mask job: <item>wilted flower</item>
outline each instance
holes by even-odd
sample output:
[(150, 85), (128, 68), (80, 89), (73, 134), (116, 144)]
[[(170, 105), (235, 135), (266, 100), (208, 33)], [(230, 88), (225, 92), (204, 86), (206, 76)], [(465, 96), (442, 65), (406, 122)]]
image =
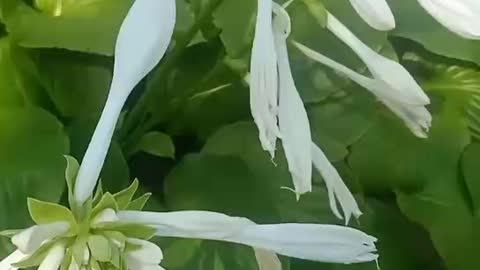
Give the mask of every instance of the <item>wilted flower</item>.
[(476, 0), (418, 0), (421, 6), (433, 16), (437, 21), (450, 30), (467, 39), (480, 39), (480, 1)]
[(386, 0), (350, 0), (350, 2), (362, 19), (366, 22), (372, 27), (378, 30), (382, 31), (386, 31), (391, 30), (395, 28), (395, 20), (391, 10)]

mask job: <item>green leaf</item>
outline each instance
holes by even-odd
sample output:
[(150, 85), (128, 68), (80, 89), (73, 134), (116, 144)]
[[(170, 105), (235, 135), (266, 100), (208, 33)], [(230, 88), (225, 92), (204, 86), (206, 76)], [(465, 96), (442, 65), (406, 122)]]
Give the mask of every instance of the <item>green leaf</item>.
[(480, 170), (478, 170), (478, 162), (480, 159), (480, 143), (474, 143), (469, 145), (463, 154), (462, 159), (462, 167), (467, 189), (473, 202), (474, 214), (477, 218), (480, 218), (480, 181), (477, 179), (480, 179)]
[(138, 179), (135, 179), (129, 187), (113, 195), (113, 196), (117, 203), (118, 207), (118, 209), (122, 210), (127, 208), (126, 207), (130, 204), (134, 195), (138, 188), (139, 184)]
[(40, 12), (29, 6), (24, 1), (10, 0), (6, 0), (1, 3), (0, 7), (2, 18), (10, 35), (16, 42), (22, 46), (34, 48), (62, 48), (70, 50), (92, 53), (107, 55), (112, 55), (117, 33), (121, 23), (133, 1), (129, 0), (125, 0), (77, 1), (72, 1), (71, 4), (63, 8), (61, 16), (54, 17), (49, 14)]
[(174, 158), (175, 154), (175, 147), (172, 140), (170, 136), (164, 133), (156, 131), (154, 131), (145, 134), (140, 140), (137, 146), (137, 151), (142, 151), (159, 157), (163, 157)]
[(66, 222), (70, 224), (70, 233), (75, 233), (77, 230), (77, 223), (71, 211), (67, 208), (58, 204), (51, 203), (38, 200), (32, 198), (28, 198), (28, 208), (32, 219), (35, 223), (40, 224), (47, 224), (57, 222)]
[(109, 240), (104, 236), (100, 235), (90, 235), (88, 238), (88, 246), (90, 250), (91, 255), (98, 261), (101, 262), (106, 262), (110, 261), (111, 257), (111, 249)]

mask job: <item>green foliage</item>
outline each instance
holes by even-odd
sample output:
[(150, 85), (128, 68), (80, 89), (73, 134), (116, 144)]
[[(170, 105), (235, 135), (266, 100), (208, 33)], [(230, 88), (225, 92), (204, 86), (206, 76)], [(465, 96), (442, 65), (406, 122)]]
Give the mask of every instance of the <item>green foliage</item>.
[[(336, 73), (307, 59), (292, 47), (288, 47), (293, 77), (309, 114), (313, 140), (324, 150), (356, 197), (364, 214), (355, 226), (379, 238), (380, 268), (386, 270), (446, 269), (450, 270), (479, 269), (480, 215), (480, 42), (462, 39), (441, 26), (414, 0), (389, 0), (398, 26), (391, 32), (375, 31), (362, 21), (347, 0), (295, 0), (287, 8), (292, 20), (291, 40), (296, 40), (359, 72), (366, 73), (365, 65), (352, 51), (325, 28), (327, 10), (336, 16), (364, 42), (378, 52), (404, 64), (432, 99), (433, 127), (427, 140), (415, 138), (397, 118), (364, 89)], [(256, 128), (251, 120), (248, 86), (245, 82), (254, 32), (257, 0), (177, 0), (177, 21), (173, 42), (163, 61), (132, 93), (119, 123), (101, 175), (102, 184), (93, 203), (93, 216), (108, 208), (138, 210), (145, 206), (152, 210), (210, 210), (250, 218), (259, 223), (298, 222), (341, 224), (328, 208), (328, 195), (320, 175), (314, 171), (314, 190), (297, 201), (294, 194), (283, 187), (291, 187), (292, 183), (280, 142), (274, 159), (261, 149)], [(60, 1), (44, 0), (1, 0), (0, 5), (0, 191), (0, 230), (63, 220), (77, 224), (70, 210), (54, 203), (71, 204), (73, 182), (83, 156), (105, 101), (111, 78), (115, 37), (132, 0), (64, 0)], [(258, 269), (251, 248), (227, 243), (195, 240), (159, 239), (166, 257), (161, 266), (174, 270), (202, 269), (215, 270)], [(118, 236), (151, 239), (155, 230), (141, 225), (106, 223), (98, 225), (95, 235), (76, 242), (72, 257), (80, 257), (86, 244), (94, 251), (95, 262), (117, 264), (120, 269), (126, 268), (108, 241)], [(284, 269), (375, 270), (375, 263), (348, 266), (325, 264), (282, 258)], [(43, 248), (23, 262), (21, 266), (35, 266), (47, 253)], [(7, 238), (0, 238), (0, 257), (13, 250)], [(18, 231), (2, 231), (1, 235), (10, 236)], [(135, 197), (137, 189), (147, 194)]]

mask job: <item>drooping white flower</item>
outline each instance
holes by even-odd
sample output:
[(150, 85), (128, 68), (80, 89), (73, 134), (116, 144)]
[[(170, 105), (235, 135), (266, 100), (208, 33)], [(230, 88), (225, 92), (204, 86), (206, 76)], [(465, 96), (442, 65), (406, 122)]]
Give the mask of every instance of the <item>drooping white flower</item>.
[(26, 254), (30, 254), (36, 251), (44, 242), (63, 234), (67, 232), (70, 227), (68, 223), (64, 222), (56, 222), (50, 224), (40, 225), (36, 225), (24, 230), (17, 234), (12, 237), (12, 242), (22, 253)]
[(312, 152), (312, 159), (315, 167), (319, 172), (325, 182), (328, 191), (330, 207), (336, 216), (341, 219), (343, 218), (338, 209), (337, 204), (337, 200), (342, 209), (346, 224), (348, 224), (352, 214), (358, 219), (362, 214), (355, 199), (350, 191), (335, 168), (330, 162), (321, 149), (314, 143), (311, 144)]
[(176, 7), (175, 0), (136, 0), (127, 15), (123, 22), (118, 35), (115, 50), (114, 73), (107, 101), (96, 129), (84, 157), (76, 180), (75, 197), (79, 205), (83, 204), (91, 195), (101, 171), (108, 149), (105, 145), (109, 145), (114, 132), (118, 117), (125, 102), (130, 93), (140, 80), (148, 74), (159, 62), (165, 53), (172, 37), (176, 16)]
[(413, 104), (403, 94), (401, 89), (393, 87), (384, 81), (376, 79), (369, 78), (350, 69), (343, 65), (338, 63), (331, 59), (297, 42), (294, 42), (295, 46), (308, 57), (311, 59), (321, 63), (343, 74), (371, 92), (393, 112), (400, 118), (401, 118), (414, 135), (420, 138), (424, 138), (428, 137), (427, 132), (431, 126), (432, 116), (425, 107), (426, 104)]
[(373, 28), (382, 31), (386, 31), (391, 30), (395, 28), (395, 19), (389, 6), (386, 0), (350, 0), (350, 2), (361, 18)]
[(302, 100), (295, 85), (290, 67), (289, 58), (287, 48), (287, 39), (290, 33), (291, 24), (289, 16), (285, 9), (278, 5), (275, 5), (275, 16), (273, 25), (275, 42), (275, 47), (277, 54), (278, 71), (279, 81), (279, 111), (278, 116), (280, 131), (282, 135), (281, 139), (288, 165), (289, 170), (292, 176), (295, 189), (297, 196), (312, 191), (312, 158), (310, 150), (311, 134), (308, 116)]
[(426, 105), (430, 103), (428, 96), (424, 93), (422, 89), (408, 71), (401, 65), (397, 62), (383, 56), (370, 48), (359, 39), (345, 26), (329, 12), (327, 22), (327, 28), (354, 51), (363, 61), (374, 78), (379, 81), (383, 82), (393, 89), (391, 95), (394, 95), (405, 103), (415, 105)]
[(476, 0), (418, 0), (421, 6), (433, 16), (438, 22), (451, 31), (456, 33), (462, 37), (469, 39), (480, 39), (480, 1)]
[(245, 218), (231, 217), (220, 213), (201, 211), (186, 211), (159, 213), (155, 212), (125, 211), (119, 211), (118, 216), (121, 221), (149, 225), (157, 228), (157, 236), (203, 239), (233, 242), (271, 251), (282, 255), (310, 260), (346, 264), (372, 261), (378, 259), (375, 246), (376, 239), (358, 230), (347, 227), (332, 225), (308, 224), (279, 224), (259, 225)]
[(164, 269), (159, 265), (163, 259), (163, 254), (161, 249), (155, 244), (151, 242), (145, 240), (130, 238), (126, 241), (140, 247), (137, 249), (135, 249), (126, 253), (126, 258), (127, 266), (131, 269), (147, 270), (160, 269)]
[(277, 123), (278, 107), (278, 92), (277, 57), (275, 49), (273, 32), (272, 27), (272, 13), (273, 5), (272, 0), (258, 0), (257, 18), (255, 32), (251, 57), (249, 81), (250, 85), (250, 103), (252, 115), (259, 131), (259, 136), (261, 144), (264, 150), (268, 151), (273, 159), (275, 153), (276, 141), (280, 134)]

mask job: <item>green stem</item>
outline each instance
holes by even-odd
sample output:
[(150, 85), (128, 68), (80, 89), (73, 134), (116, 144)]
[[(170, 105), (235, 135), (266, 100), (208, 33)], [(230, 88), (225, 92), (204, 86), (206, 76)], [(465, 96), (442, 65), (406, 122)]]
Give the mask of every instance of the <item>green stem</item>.
[[(204, 7), (193, 26), (189, 29), (185, 35), (176, 40), (177, 43), (174, 49), (166, 57), (163, 63), (156, 72), (155, 77), (156, 79), (160, 79), (166, 76), (173, 67), (174, 67), (186, 48), (201, 28), (205, 21), (209, 19), (211, 15), (221, 3), (224, 0), (210, 0)], [(130, 113), (128, 114), (123, 127), (119, 135), (121, 141), (125, 141), (126, 137), (138, 123), (144, 119), (148, 105), (148, 103), (154, 93), (154, 88), (146, 88), (145, 92), (139, 99), (136, 105), (132, 109)]]

